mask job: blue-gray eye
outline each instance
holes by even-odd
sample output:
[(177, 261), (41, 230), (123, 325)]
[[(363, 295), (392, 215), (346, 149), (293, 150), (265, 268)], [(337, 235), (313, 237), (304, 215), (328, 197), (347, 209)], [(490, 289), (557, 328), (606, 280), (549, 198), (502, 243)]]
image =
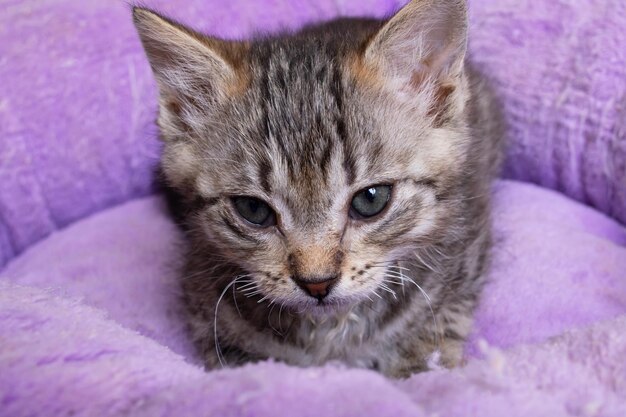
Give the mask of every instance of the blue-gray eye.
[(234, 206), (241, 217), (247, 221), (255, 225), (266, 227), (276, 224), (276, 219), (274, 211), (270, 208), (268, 204), (259, 199), (253, 197), (239, 196), (232, 198)]
[(367, 218), (372, 217), (382, 212), (387, 205), (391, 195), (392, 185), (374, 185), (361, 190), (355, 194), (352, 200), (350, 213), (353, 218)]

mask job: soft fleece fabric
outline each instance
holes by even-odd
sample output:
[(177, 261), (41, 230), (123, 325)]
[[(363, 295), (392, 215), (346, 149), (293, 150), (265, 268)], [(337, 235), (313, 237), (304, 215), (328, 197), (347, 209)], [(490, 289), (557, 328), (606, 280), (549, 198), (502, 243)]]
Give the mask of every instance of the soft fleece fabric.
[(335, 415), (340, 416), (410, 416), (433, 415), (459, 416), (590, 415), (623, 416), (626, 409), (626, 278), (626, 231), (611, 219), (555, 193), (527, 184), (501, 181), (495, 188), (495, 225), (497, 241), (493, 270), (477, 315), (476, 333), (467, 348), (470, 364), (465, 368), (417, 375), (406, 381), (389, 381), (370, 371), (345, 370), (331, 365), (320, 369), (299, 369), (269, 362), (236, 370), (205, 373), (199, 367), (180, 318), (175, 272), (179, 233), (166, 216), (162, 202), (157, 196), (134, 201), (79, 222), (29, 249), (6, 268), (0, 287), (0, 416), (65, 415), (73, 411), (76, 415), (253, 416)]
[[(467, 347), (468, 366), (452, 371), (438, 370), (403, 381), (389, 381), (372, 372), (334, 367), (299, 369), (269, 362), (240, 369), (205, 373), (198, 365), (182, 325), (175, 278), (178, 232), (166, 217), (159, 197), (150, 197), (153, 165), (159, 150), (153, 125), (155, 96), (153, 80), (131, 24), (126, 3), (101, 0), (4, 1), (0, 6), (0, 269), (0, 328), (0, 416), (67, 415), (188, 415), (243, 416), (314, 415), (377, 416), (626, 415), (626, 233), (620, 223), (626, 221), (626, 3), (619, 0), (471, 0), (471, 50), (475, 60), (491, 78), (505, 110), (510, 143), (504, 176), (532, 182), (561, 191), (585, 206), (552, 191), (513, 181), (502, 181), (494, 188), (496, 244), (493, 271), (477, 314), (476, 332)], [(158, 0), (146, 2), (206, 32), (237, 38), (260, 29), (272, 30), (339, 15), (385, 15), (400, 6), (401, 1), (235, 1), (189, 0), (183, 4)]]

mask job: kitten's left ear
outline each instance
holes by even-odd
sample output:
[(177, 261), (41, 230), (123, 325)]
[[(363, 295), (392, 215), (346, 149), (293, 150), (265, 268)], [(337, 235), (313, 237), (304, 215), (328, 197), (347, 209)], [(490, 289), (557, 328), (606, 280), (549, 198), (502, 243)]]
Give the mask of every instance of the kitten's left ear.
[(415, 85), (427, 79), (433, 79), (449, 83), (462, 74), (467, 42), (467, 13), (465, 0), (412, 0), (385, 24), (368, 44), (364, 57), (366, 62), (381, 71), (385, 77), (407, 81)]

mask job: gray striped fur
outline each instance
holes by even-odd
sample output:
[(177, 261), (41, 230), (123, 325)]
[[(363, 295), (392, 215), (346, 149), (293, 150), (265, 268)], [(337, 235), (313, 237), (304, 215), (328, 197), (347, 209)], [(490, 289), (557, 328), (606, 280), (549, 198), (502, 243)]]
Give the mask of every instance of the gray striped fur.
[[(414, 0), (389, 20), (343, 19), (286, 33), (237, 42), (206, 37), (146, 9), (134, 9), (134, 19), (161, 90), (159, 124), (165, 145), (161, 167), (177, 216), (188, 235), (186, 266), (180, 277), (193, 335), (208, 368), (272, 358), (296, 365), (319, 365), (336, 359), (351, 366), (371, 368), (399, 378), (426, 369), (430, 357), (445, 366), (458, 365), (488, 264), (490, 241), (490, 185), (500, 159), (500, 140), (495, 105), (483, 80), (465, 62), (467, 18), (463, 0)], [(381, 183), (394, 185), (388, 208), (378, 217), (367, 221), (351, 219), (347, 213), (352, 196), (362, 188)], [(231, 196), (254, 196), (267, 202), (277, 213), (277, 227), (261, 228), (245, 223), (232, 207)], [(322, 302), (307, 295), (291, 280), (294, 275), (313, 277), (339, 275), (339, 282)]]

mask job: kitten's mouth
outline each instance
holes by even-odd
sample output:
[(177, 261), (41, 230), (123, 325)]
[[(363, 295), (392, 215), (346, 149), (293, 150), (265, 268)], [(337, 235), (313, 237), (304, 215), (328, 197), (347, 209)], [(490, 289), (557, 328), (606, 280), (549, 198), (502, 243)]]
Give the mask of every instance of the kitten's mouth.
[(296, 314), (302, 315), (307, 314), (316, 316), (331, 315), (340, 312), (349, 308), (352, 304), (342, 299), (331, 299), (325, 298), (318, 300), (312, 299), (293, 308)]
[(377, 293), (387, 291), (395, 296), (395, 292), (383, 281), (373, 289), (361, 289), (350, 294), (339, 294), (332, 289), (321, 293), (317, 293), (310, 288), (303, 288), (299, 285), (299, 293), (297, 298), (295, 297), (283, 304), (286, 307), (294, 314), (332, 315), (352, 308), (357, 305), (364, 303), (368, 304), (374, 301), (373, 294), (376, 294), (381, 299), (386, 296)]
[(363, 300), (361, 300), (354, 297), (341, 297), (332, 294), (326, 297), (314, 297), (308, 296), (290, 304), (289, 308), (293, 314), (302, 315), (311, 314), (316, 316), (333, 315), (348, 310)]

